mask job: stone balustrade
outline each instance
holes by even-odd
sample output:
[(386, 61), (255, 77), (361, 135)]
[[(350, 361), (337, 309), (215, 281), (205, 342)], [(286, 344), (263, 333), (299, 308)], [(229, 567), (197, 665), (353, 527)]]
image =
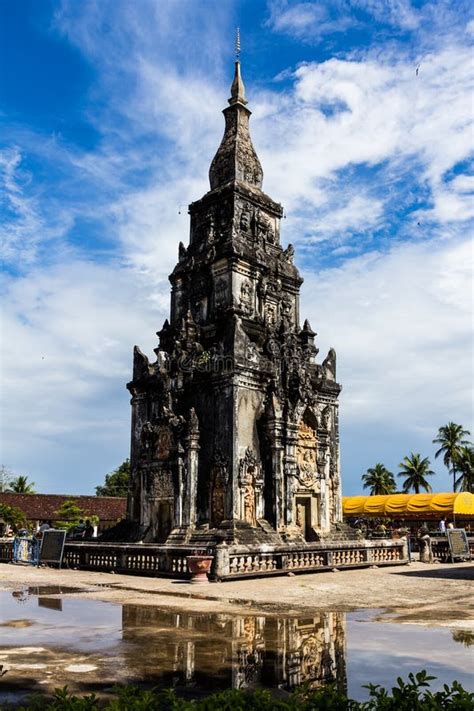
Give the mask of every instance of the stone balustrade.
[[(387, 565), (408, 563), (406, 539), (396, 540), (320, 543), (304, 546), (289, 544), (268, 549), (220, 544), (206, 552), (214, 556), (212, 575), (214, 579), (227, 579), (261, 576), (338, 568), (362, 567), (372, 565)], [(88, 541), (84, 542), (66, 542), (64, 550), (63, 567), (130, 574), (188, 578), (187, 556), (197, 553), (194, 548), (183, 546), (173, 547), (149, 544), (117, 544)], [(0, 561), (7, 562), (12, 559), (12, 540), (0, 540)]]
[(405, 538), (396, 541), (386, 540), (374, 542), (370, 541), (350, 542), (334, 544), (324, 543), (299, 548), (290, 546), (281, 547), (265, 553), (241, 550), (237, 547), (216, 546), (216, 558), (215, 575), (220, 579), (243, 577), (253, 577), (278, 573), (311, 571), (338, 568), (362, 567), (372, 565), (383, 565), (406, 564), (408, 560), (407, 546)]

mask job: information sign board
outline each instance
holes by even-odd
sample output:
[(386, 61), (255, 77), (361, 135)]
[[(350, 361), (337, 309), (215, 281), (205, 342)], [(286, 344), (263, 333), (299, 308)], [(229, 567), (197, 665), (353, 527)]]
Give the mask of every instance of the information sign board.
[(41, 544), (40, 559), (40, 563), (55, 563), (61, 566), (63, 555), (66, 533), (64, 530), (48, 529), (43, 532), (43, 535)]
[(447, 535), (452, 561), (456, 558), (467, 559), (471, 559), (469, 544), (465, 529), (447, 529)]

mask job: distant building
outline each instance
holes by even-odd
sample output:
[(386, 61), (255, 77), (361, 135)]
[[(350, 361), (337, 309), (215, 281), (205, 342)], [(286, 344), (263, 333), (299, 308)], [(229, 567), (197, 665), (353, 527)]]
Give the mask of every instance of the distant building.
[(98, 528), (99, 532), (113, 526), (126, 515), (126, 498), (112, 497), (64, 495), (32, 494), (0, 493), (0, 504), (14, 506), (24, 512), (29, 526), (35, 526), (44, 520), (51, 520), (53, 525), (61, 518), (56, 514), (65, 501), (73, 500), (84, 512), (86, 518), (91, 515), (99, 518)]

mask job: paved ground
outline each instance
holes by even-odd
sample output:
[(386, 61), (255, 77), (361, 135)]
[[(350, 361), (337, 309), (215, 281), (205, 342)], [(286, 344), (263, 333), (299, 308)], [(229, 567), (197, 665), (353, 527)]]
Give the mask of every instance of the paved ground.
[(58, 585), (77, 589), (77, 597), (85, 596), (117, 603), (140, 604), (207, 612), (238, 612), (244, 609), (279, 614), (316, 610), (335, 610), (346, 611), (362, 608), (380, 609), (384, 620), (422, 623), (434, 626), (442, 625), (474, 629), (474, 563), (428, 565), (416, 562), (410, 565), (371, 569), (362, 569), (233, 581), (199, 586), (176, 580), (81, 571), (26, 567), (10, 564), (0, 564), (0, 589), (10, 589), (14, 587)]

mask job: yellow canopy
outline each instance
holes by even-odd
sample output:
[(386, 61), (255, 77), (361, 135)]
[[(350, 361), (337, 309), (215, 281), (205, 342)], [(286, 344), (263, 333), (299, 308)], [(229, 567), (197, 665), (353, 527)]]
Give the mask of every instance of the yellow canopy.
[(344, 516), (368, 516), (412, 518), (422, 516), (436, 516), (440, 514), (449, 515), (459, 515), (465, 517), (474, 516), (474, 495), (469, 493), (404, 494), (342, 497)]

